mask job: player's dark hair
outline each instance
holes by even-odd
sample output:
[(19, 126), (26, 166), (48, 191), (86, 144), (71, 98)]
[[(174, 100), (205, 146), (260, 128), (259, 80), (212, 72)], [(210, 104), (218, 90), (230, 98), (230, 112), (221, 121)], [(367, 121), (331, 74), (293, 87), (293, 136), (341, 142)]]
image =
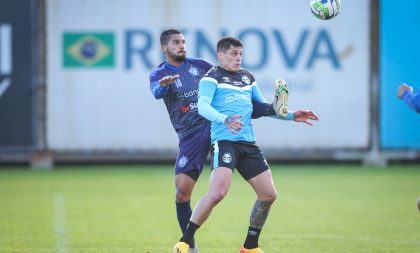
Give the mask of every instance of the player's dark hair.
[(238, 39), (233, 37), (222, 37), (217, 43), (217, 52), (221, 52), (225, 53), (231, 46), (236, 47), (243, 47), (243, 46), (242, 42)]
[(160, 44), (163, 45), (167, 45), (169, 41), (169, 37), (174, 34), (183, 34), (179, 31), (174, 29), (168, 29), (166, 30), (161, 33), (160, 40)]

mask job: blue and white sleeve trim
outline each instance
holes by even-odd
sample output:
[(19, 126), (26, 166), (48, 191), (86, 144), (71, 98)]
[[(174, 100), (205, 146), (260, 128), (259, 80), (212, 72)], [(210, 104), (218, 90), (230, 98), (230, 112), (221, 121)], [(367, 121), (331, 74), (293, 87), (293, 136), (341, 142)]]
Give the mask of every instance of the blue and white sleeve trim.
[(270, 117), (283, 120), (292, 121), (294, 120), (294, 111), (288, 111), (287, 115), (285, 117), (281, 116), (270, 116)]

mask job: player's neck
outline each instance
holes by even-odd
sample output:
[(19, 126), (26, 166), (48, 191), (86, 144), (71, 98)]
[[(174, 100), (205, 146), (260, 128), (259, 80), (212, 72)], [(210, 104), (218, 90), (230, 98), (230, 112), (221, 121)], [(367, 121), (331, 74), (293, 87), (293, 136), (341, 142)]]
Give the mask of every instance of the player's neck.
[(167, 58), (167, 63), (168, 63), (174, 66), (179, 67), (182, 63), (183, 61), (180, 62), (172, 59), (171, 58)]
[(233, 73), (240, 71), (235, 69), (231, 69), (227, 66), (225, 65), (221, 65), (219, 62), (219, 67), (220, 67), (226, 71)]

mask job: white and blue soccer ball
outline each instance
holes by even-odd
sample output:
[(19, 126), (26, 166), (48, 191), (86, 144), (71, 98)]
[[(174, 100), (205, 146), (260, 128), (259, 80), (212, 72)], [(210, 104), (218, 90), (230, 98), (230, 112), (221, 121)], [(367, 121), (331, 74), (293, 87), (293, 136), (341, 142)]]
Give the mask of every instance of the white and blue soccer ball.
[(316, 17), (323, 20), (327, 20), (333, 18), (339, 14), (341, 8), (341, 4), (340, 0), (310, 0), (310, 7), (311, 11), (315, 17)]

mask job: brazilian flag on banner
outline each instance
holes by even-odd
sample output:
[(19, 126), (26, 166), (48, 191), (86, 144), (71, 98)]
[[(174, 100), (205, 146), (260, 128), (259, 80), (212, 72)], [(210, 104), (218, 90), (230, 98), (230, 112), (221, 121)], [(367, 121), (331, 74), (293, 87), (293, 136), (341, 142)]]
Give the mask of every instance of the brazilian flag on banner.
[(115, 50), (114, 33), (63, 33), (63, 63), (64, 67), (114, 67)]

